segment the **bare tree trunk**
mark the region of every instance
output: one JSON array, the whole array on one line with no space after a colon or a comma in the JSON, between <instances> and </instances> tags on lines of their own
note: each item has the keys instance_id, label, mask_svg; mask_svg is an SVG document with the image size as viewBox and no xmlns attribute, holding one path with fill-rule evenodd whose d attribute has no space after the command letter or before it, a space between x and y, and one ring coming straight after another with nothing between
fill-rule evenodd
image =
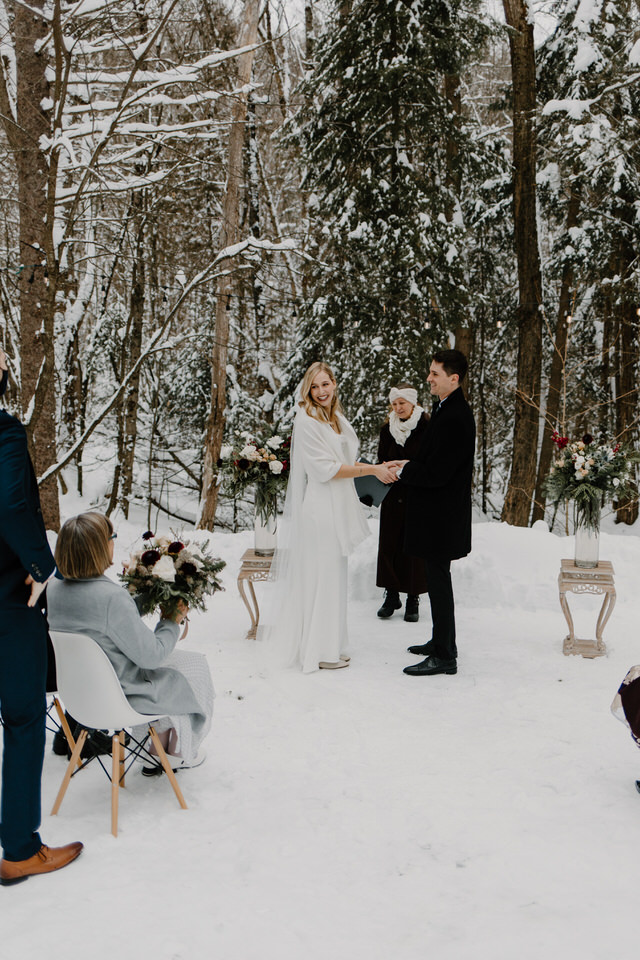
<instances>
[{"instance_id":1,"label":"bare tree trunk","mask_svg":"<svg viewBox=\"0 0 640 960\"><path fill-rule=\"evenodd\" d=\"M136 231L136 249L132 272L132 281L127 342L125 346L128 371L136 364L141 355L145 296L145 265L144 196L143 192L136 192L133 201L133 214ZM123 402L122 433L121 481L120 505L124 515L128 519L129 509L129 500L132 493L135 451L137 436L137 421L140 381L140 371L138 371L124 395Z\"/></svg>"},{"instance_id":2,"label":"bare tree trunk","mask_svg":"<svg viewBox=\"0 0 640 960\"><path fill-rule=\"evenodd\" d=\"M518 325L519 339L513 447L510 477L502 513L502 520L518 526L528 526L536 479L540 400L542 332L541 300L542 282L538 240L536 209L536 70L532 19L527 0L502 0L509 28L514 113L513 151L514 155L514 219L519 288Z\"/></svg>"},{"instance_id":3,"label":"bare tree trunk","mask_svg":"<svg viewBox=\"0 0 640 960\"><path fill-rule=\"evenodd\" d=\"M313 10L313 0L305 0L305 59L308 66L313 60L315 52L315 34Z\"/></svg>"},{"instance_id":4,"label":"bare tree trunk","mask_svg":"<svg viewBox=\"0 0 640 960\"><path fill-rule=\"evenodd\" d=\"M455 343L455 348L459 350L470 360L474 342L474 333L471 321L471 314L469 310L464 310L462 316L456 318L454 329ZM447 185L453 197L459 197L461 186L461 175L457 162L459 151L457 142L454 138L448 137L446 145L447 175ZM444 84L445 95L455 116L460 118L462 107L460 78L458 74L445 75ZM463 384L465 395L468 399L471 392L471 374L469 373ZM447 217L451 222L454 212L453 202L447 211Z\"/></svg>"},{"instance_id":5,"label":"bare tree trunk","mask_svg":"<svg viewBox=\"0 0 640 960\"><path fill-rule=\"evenodd\" d=\"M600 376L600 386L601 400L599 418L599 426L601 434L606 435L611 431L610 413L614 406L612 393L611 382L613 366L613 350L614 344L613 325L610 293L606 294L603 304L603 334L602 357Z\"/></svg>"},{"instance_id":6,"label":"bare tree trunk","mask_svg":"<svg viewBox=\"0 0 640 960\"><path fill-rule=\"evenodd\" d=\"M574 271L569 263L564 268L561 283L554 347L548 385L544 430L538 465L538 471L532 518L532 522L544 518L546 499L544 484L550 469L553 451L552 433L557 426L563 386L566 375L566 355L569 325L569 318L572 312L572 291L574 280ZM577 226L580 203L578 191L572 190L567 217L567 229Z\"/></svg>"},{"instance_id":7,"label":"bare tree trunk","mask_svg":"<svg viewBox=\"0 0 640 960\"><path fill-rule=\"evenodd\" d=\"M46 75L47 57L45 52L38 52L39 44L51 26L40 12L44 11L44 0L35 0L30 6L16 3L13 8L16 56L17 92L15 125L3 109L5 129L15 156L19 207L19 276L21 384L21 405L36 473L40 475L56 461L56 409L54 387L54 328L53 324L56 271L47 198L49 193L49 168L40 146L41 139L50 133L50 124L41 104L51 96ZM60 521L57 480L52 478L41 485L40 495L46 526L58 530Z\"/></svg>"},{"instance_id":8,"label":"bare tree trunk","mask_svg":"<svg viewBox=\"0 0 640 960\"><path fill-rule=\"evenodd\" d=\"M637 434L636 426L638 403L638 391L636 373L638 362L637 316L635 303L626 300L620 307L620 333L617 343L617 390L616 407L617 439L631 445ZM634 494L625 500L616 502L616 522L632 525L638 517L637 485ZM629 270L629 258L627 257L626 269ZM630 257L634 252L628 251Z\"/></svg>"},{"instance_id":9,"label":"bare tree trunk","mask_svg":"<svg viewBox=\"0 0 640 960\"><path fill-rule=\"evenodd\" d=\"M229 258L221 261L216 300L215 331L211 362L211 405L207 423L204 451L202 504L198 527L212 531L214 525L218 491L217 476L215 470L222 443L225 419L224 414L226 402L226 370L228 353L229 327L227 307L233 288L233 260ZM237 93L234 104L228 150L228 164L226 190L223 205L223 217L220 235L220 248L225 249L238 241L239 193L243 161L244 128L247 108L247 94ZM239 46L253 46L256 41L260 9L259 0L245 0L243 20L239 42ZM238 58L238 81L241 89L250 83L254 54L252 49Z\"/></svg>"}]
</instances>

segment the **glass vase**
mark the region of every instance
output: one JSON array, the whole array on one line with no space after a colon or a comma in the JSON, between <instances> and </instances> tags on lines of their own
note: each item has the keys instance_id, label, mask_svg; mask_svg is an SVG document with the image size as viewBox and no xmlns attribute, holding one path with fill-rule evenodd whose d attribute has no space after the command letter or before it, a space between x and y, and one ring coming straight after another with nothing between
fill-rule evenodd
<instances>
[{"instance_id":1,"label":"glass vase","mask_svg":"<svg viewBox=\"0 0 640 960\"><path fill-rule=\"evenodd\" d=\"M261 516L258 511L256 511L254 523L254 549L256 554L260 556L271 556L275 553L277 538L277 519L275 515L271 515L265 521Z\"/></svg>"},{"instance_id":2,"label":"glass vase","mask_svg":"<svg viewBox=\"0 0 640 960\"><path fill-rule=\"evenodd\" d=\"M266 495L258 486L255 493L254 545L255 553L260 556L271 556L275 553L277 536L277 501L275 497Z\"/></svg>"},{"instance_id":3,"label":"glass vase","mask_svg":"<svg viewBox=\"0 0 640 960\"><path fill-rule=\"evenodd\" d=\"M590 569L598 567L599 552L600 512L596 511L588 519L575 507L574 514L575 548L574 561L577 568Z\"/></svg>"}]
</instances>

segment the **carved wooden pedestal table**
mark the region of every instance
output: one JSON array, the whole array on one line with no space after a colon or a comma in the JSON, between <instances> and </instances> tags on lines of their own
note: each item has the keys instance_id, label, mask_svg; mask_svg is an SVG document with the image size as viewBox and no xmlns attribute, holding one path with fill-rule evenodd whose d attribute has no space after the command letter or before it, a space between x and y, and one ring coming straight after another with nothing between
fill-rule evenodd
<instances>
[{"instance_id":1,"label":"carved wooden pedestal table","mask_svg":"<svg viewBox=\"0 0 640 960\"><path fill-rule=\"evenodd\" d=\"M259 556L252 548L243 553L240 571L237 579L238 589L251 618L251 626L247 634L247 639L256 639L259 617L259 608L253 582L268 580L273 556ZM248 585L248 597L245 587L245 580Z\"/></svg>"},{"instance_id":2,"label":"carved wooden pedestal table","mask_svg":"<svg viewBox=\"0 0 640 960\"><path fill-rule=\"evenodd\" d=\"M600 561L595 568L588 569L577 567L572 559L562 559L560 572L558 580L560 603L569 627L569 635L564 639L563 650L564 655L579 654L589 659L606 654L606 649L602 636L604 628L610 616L616 601L613 565L608 561ZM596 639L576 639L573 621L567 599L567 593L604 595L596 626Z\"/></svg>"}]
</instances>

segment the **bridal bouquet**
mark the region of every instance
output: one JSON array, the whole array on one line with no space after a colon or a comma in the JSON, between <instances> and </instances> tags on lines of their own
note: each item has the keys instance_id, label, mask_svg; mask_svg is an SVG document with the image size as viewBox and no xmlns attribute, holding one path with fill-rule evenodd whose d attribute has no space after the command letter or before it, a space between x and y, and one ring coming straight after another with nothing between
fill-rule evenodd
<instances>
[{"instance_id":1,"label":"bridal bouquet","mask_svg":"<svg viewBox=\"0 0 640 960\"><path fill-rule=\"evenodd\" d=\"M256 512L264 524L277 513L277 494L286 488L290 469L290 455L291 437L284 438L276 434L265 439L259 439L245 431L235 433L235 442L222 446L220 459L217 466L232 497L243 495L248 487L254 487Z\"/></svg>"},{"instance_id":2,"label":"bridal bouquet","mask_svg":"<svg viewBox=\"0 0 640 960\"><path fill-rule=\"evenodd\" d=\"M213 557L207 550L208 540L201 544L196 541L173 539L163 535L155 536L150 530L142 535L143 547L132 554L120 577L129 592L134 596L140 614L144 616L160 608L164 616L175 617L180 599L192 609L205 610L205 597L223 589L218 575L225 565L224 561Z\"/></svg>"},{"instance_id":3,"label":"bridal bouquet","mask_svg":"<svg viewBox=\"0 0 640 960\"><path fill-rule=\"evenodd\" d=\"M619 443L596 442L590 434L585 434L580 440L571 442L556 431L551 435L556 448L556 456L546 482L546 490L555 506L562 500L574 500L577 524L598 530L600 512L603 502L609 497L623 498L633 491L633 467L640 459L637 453Z\"/></svg>"}]
</instances>

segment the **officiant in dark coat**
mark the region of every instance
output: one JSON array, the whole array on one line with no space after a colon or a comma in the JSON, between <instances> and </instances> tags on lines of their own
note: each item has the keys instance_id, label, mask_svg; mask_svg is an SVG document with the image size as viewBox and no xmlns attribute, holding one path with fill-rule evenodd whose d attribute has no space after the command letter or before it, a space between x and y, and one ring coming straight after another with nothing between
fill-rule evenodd
<instances>
[{"instance_id":1,"label":"officiant in dark coat","mask_svg":"<svg viewBox=\"0 0 640 960\"><path fill-rule=\"evenodd\" d=\"M395 484L390 487L380 507L378 555L376 585L385 589L384 602L377 612L378 617L386 619L402 606L400 594L407 594L404 617L404 621L415 622L419 620L419 596L428 591L423 561L407 554L404 545L407 490ZM388 419L381 429L377 457L379 463L415 457L428 427L429 417L419 404L417 390L408 383L401 383L391 389L389 396L390 410Z\"/></svg>"},{"instance_id":2,"label":"officiant in dark coat","mask_svg":"<svg viewBox=\"0 0 640 960\"><path fill-rule=\"evenodd\" d=\"M434 355L428 378L432 395L437 398L424 439L415 458L398 460L398 489L407 494L407 515L405 549L411 555L424 560L432 617L432 636L428 643L409 647L410 652L425 656L425 661L405 668L405 673L412 675L455 674L457 670L457 656L454 601L450 570L451 561L465 556L471 551L471 494L475 441L475 421L461 387L468 366L465 356L458 350L442 350Z\"/></svg>"},{"instance_id":3,"label":"officiant in dark coat","mask_svg":"<svg viewBox=\"0 0 640 960\"><path fill-rule=\"evenodd\" d=\"M47 580L54 571L54 560L47 541L40 505L36 479L28 451L26 432L21 422L0 409L0 710L3 721L2 791L0 805L0 844L4 853L0 865L0 885L16 884L34 874L55 871L76 859L83 846L76 842L59 848L49 848L43 844L38 832L41 812L41 779L45 740L47 649L47 625L39 600ZM0 396L5 392L8 377L6 356L0 348Z\"/></svg>"}]
</instances>

